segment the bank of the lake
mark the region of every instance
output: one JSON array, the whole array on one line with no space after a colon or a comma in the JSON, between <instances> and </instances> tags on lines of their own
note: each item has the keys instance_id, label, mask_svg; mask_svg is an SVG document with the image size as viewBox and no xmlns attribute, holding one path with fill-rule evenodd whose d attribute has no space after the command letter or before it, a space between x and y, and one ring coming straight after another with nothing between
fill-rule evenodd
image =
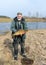
<instances>
[{"instance_id":1,"label":"bank of the lake","mask_svg":"<svg viewBox=\"0 0 46 65\"><path fill-rule=\"evenodd\" d=\"M28 17L24 17L27 23L28 22L30 21L31 22L40 22L38 21L43 22L41 21L45 22L46 22L46 18L34 18ZM0 22L12 22L13 18L0 18Z\"/></svg>"},{"instance_id":2,"label":"bank of the lake","mask_svg":"<svg viewBox=\"0 0 46 65\"><path fill-rule=\"evenodd\" d=\"M27 55L30 59L33 59L34 61L33 65L46 65L46 29L43 30L31 30L27 32L27 34L26 34L26 40L25 40L25 50ZM22 61L22 58L20 54L18 54L18 60L16 61L13 59L13 55L12 54L13 53L13 47L11 42L12 42L11 32L8 32L7 34L3 35L0 36L0 65L23 65L21 61ZM19 49L21 48L19 47ZM24 63L24 62L23 62ZM25 64L24 64L25 65ZM31 65L31 64L30 65Z\"/></svg>"}]
</instances>

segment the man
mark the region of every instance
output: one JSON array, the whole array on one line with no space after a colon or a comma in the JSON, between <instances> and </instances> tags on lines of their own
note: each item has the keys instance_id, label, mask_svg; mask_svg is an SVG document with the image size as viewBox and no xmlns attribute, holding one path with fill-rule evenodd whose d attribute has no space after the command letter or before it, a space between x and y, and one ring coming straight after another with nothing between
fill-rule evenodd
<instances>
[{"instance_id":1,"label":"man","mask_svg":"<svg viewBox=\"0 0 46 65\"><path fill-rule=\"evenodd\" d=\"M13 41L14 53L14 59L17 60L18 56L18 41L19 41L21 48L21 55L24 57L26 57L25 52L25 48L24 47L25 43L26 33L21 36L20 35L16 36L13 37ZM11 23L11 28L12 34L13 34L17 31L21 29L23 30L27 30L27 26L25 20L22 15L23 14L19 12L18 14L17 12L17 16L13 19L12 25Z\"/></svg>"}]
</instances>

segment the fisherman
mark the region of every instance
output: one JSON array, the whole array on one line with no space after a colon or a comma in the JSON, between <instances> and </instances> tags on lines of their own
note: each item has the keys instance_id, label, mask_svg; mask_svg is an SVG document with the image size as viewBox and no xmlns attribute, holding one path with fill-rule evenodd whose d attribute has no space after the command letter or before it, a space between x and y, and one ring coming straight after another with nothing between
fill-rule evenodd
<instances>
[{"instance_id":1,"label":"fisherman","mask_svg":"<svg viewBox=\"0 0 46 65\"><path fill-rule=\"evenodd\" d=\"M13 38L13 42L14 52L14 60L17 60L18 58L18 43L19 45L20 43L21 50L21 54L20 52L21 56L26 57L25 50L25 45L26 33L22 34L24 35L17 35L13 37L11 38ZM22 13L18 12L17 15L13 20L11 26L12 35L16 32L21 29L22 30L27 30L27 26L24 18L23 17ZM18 42L19 40L19 43Z\"/></svg>"}]
</instances>

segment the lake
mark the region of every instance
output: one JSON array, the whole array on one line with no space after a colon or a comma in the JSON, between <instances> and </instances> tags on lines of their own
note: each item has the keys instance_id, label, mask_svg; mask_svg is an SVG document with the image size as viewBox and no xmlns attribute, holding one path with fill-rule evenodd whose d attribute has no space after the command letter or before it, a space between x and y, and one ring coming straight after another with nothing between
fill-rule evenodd
<instances>
[{"instance_id":1,"label":"lake","mask_svg":"<svg viewBox=\"0 0 46 65\"><path fill-rule=\"evenodd\" d=\"M28 29L32 30L31 29L33 30L38 29L46 29L46 22L28 22L26 23L28 28ZM11 23L12 22L2 22L4 23L0 23L0 33L7 31L10 31Z\"/></svg>"}]
</instances>

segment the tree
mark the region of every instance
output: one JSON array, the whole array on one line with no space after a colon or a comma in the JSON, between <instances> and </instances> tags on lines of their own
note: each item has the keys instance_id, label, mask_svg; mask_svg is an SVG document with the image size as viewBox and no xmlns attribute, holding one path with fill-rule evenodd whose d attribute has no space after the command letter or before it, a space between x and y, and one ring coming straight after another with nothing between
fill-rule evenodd
<instances>
[{"instance_id":1,"label":"tree","mask_svg":"<svg viewBox=\"0 0 46 65\"><path fill-rule=\"evenodd\" d=\"M28 12L28 16L31 17L31 12Z\"/></svg>"},{"instance_id":2,"label":"tree","mask_svg":"<svg viewBox=\"0 0 46 65\"><path fill-rule=\"evenodd\" d=\"M39 17L39 13L37 11L36 13L36 17L38 18Z\"/></svg>"}]
</instances>

